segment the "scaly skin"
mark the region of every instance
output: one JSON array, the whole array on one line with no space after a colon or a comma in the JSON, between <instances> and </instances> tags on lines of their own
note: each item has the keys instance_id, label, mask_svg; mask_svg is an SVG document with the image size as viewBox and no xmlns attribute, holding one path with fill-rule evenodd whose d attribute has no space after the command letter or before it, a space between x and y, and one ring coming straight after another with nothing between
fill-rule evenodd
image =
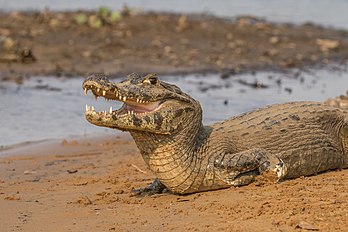
<instances>
[{"instance_id":1,"label":"scaly skin","mask_svg":"<svg viewBox=\"0 0 348 232\"><path fill-rule=\"evenodd\" d=\"M164 186L174 193L184 194L250 184L259 175L274 177L277 180L309 175L328 170L348 167L348 135L347 112L339 109L315 102L297 102L273 105L246 113L212 125L202 126L202 111L199 102L182 92L178 87L162 82L153 73L142 78L137 74L130 74L125 81L117 84L110 82L102 75L94 74L87 78L83 85L85 92L91 90L94 95L125 102L124 106L119 110L109 113L97 112L86 106L86 119L95 125L129 131L134 139L146 163L158 179L148 188L144 188L144 192L152 190L159 192L163 190ZM143 192L138 190L138 195Z\"/></svg>"}]
</instances>

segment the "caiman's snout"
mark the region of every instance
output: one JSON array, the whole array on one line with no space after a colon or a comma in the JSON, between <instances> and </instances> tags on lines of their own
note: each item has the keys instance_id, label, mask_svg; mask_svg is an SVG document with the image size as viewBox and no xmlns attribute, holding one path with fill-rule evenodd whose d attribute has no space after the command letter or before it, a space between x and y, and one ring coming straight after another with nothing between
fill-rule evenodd
<instances>
[{"instance_id":1,"label":"caiman's snout","mask_svg":"<svg viewBox=\"0 0 348 232\"><path fill-rule=\"evenodd\" d=\"M108 101L111 100L120 101L124 103L120 109L114 111L112 107L107 111L97 112L94 107L86 106L85 118L91 123L100 126L130 131L137 130L152 132L158 134L167 134L171 133L184 123L183 119L193 117L188 115L193 113L192 107L195 107L196 102L180 91L178 87L160 81L155 74L150 74L142 77L134 73L127 77L127 79L118 83L111 82L104 74L91 74L84 82L82 86L86 95L91 91L97 100L100 96Z\"/></svg>"},{"instance_id":2,"label":"caiman's snout","mask_svg":"<svg viewBox=\"0 0 348 232\"><path fill-rule=\"evenodd\" d=\"M101 74L91 74L91 75L87 77L85 81L83 82L82 87L84 90L86 96L89 89L90 90L91 90L96 97L102 96L103 97L107 97L106 94L107 92L111 92L113 89L113 92L117 92L117 88L115 84L109 81L107 77L105 75Z\"/></svg>"}]
</instances>

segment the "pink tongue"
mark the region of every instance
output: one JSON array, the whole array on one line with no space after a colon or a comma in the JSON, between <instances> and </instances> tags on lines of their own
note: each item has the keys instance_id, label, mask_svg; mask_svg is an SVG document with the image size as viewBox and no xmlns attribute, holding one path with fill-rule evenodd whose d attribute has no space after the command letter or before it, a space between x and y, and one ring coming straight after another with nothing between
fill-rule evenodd
<instances>
[{"instance_id":1,"label":"pink tongue","mask_svg":"<svg viewBox=\"0 0 348 232\"><path fill-rule=\"evenodd\" d=\"M129 103L125 103L126 105L125 107L127 111L133 111L135 113L142 113L151 112L155 110L158 106L159 104L158 102L154 102L152 103L145 104Z\"/></svg>"}]
</instances>

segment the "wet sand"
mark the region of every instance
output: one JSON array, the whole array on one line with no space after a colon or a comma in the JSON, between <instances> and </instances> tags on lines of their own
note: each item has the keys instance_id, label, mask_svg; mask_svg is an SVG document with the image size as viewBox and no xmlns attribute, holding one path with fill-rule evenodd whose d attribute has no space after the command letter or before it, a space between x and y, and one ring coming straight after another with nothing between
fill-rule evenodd
<instances>
[{"instance_id":1,"label":"wet sand","mask_svg":"<svg viewBox=\"0 0 348 232\"><path fill-rule=\"evenodd\" d=\"M0 204L2 209L0 213L0 231L153 231L157 230L168 231L305 231L309 230L330 231L344 231L348 224L348 170L334 171L313 176L290 180L277 184L248 186L194 194L183 196L174 195L169 193L141 198L130 197L130 191L134 188L143 187L150 183L154 177L147 168L130 136L115 136L109 137L73 140L53 141L25 148L31 144L11 149L21 155L0 158Z\"/></svg>"},{"instance_id":2,"label":"wet sand","mask_svg":"<svg viewBox=\"0 0 348 232\"><path fill-rule=\"evenodd\" d=\"M222 231L344 231L348 226L348 170L339 170L269 185L252 184L248 186L181 196L169 193L141 198L130 197L130 190L148 185L155 177L147 168L131 138L126 135L111 137L89 138L26 144L0 150L0 231ZM93 72L102 72L119 75L131 72L155 72L162 73L215 71L228 75L244 71L263 69L282 69L346 61L348 52L347 42L344 38L348 32L337 31L310 25L295 26L282 24L277 25L249 18L242 18L234 22L207 16L188 16L156 13L125 16L122 22L111 26L94 29L72 23L75 13L44 13L22 13L0 14L0 34L11 39L14 44L0 63L1 78L8 79L29 75L49 74L58 75L75 75ZM32 57L27 53L22 51L32 51ZM331 99L331 104L337 103Z\"/></svg>"}]
</instances>

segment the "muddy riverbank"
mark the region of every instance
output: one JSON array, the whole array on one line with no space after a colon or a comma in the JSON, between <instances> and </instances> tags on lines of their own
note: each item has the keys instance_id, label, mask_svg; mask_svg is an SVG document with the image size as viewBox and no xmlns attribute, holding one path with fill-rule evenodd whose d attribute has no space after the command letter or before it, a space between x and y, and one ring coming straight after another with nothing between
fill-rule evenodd
<instances>
[{"instance_id":1,"label":"muddy riverbank","mask_svg":"<svg viewBox=\"0 0 348 232\"><path fill-rule=\"evenodd\" d=\"M135 72L144 73L155 72L161 74L186 73L219 72L226 75L255 70L284 70L295 67L306 67L316 65L323 65L333 62L345 62L348 57L348 32L330 29L310 24L296 26L289 24L275 24L253 17L239 17L231 19L219 18L213 16L158 13L146 13L125 9L113 16L98 11L84 12L22 12L0 13L0 77L4 78L33 75L85 75L92 72L102 72L117 76Z\"/></svg>"}]
</instances>

